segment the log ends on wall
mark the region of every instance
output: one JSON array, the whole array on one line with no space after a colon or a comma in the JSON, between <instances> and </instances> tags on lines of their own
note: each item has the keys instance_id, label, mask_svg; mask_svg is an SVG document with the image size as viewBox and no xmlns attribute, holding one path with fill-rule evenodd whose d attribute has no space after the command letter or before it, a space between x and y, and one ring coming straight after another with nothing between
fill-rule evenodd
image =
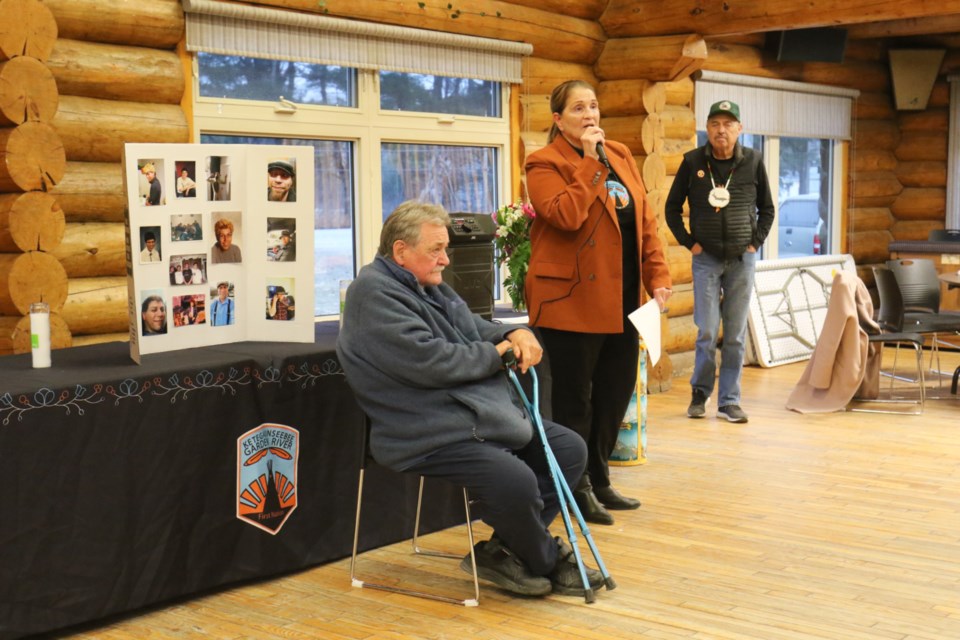
<instances>
[{"instance_id":1,"label":"log ends on wall","mask_svg":"<svg viewBox=\"0 0 960 640\"><path fill-rule=\"evenodd\" d=\"M47 191L53 188L63 177L66 161L65 150L60 138L50 124L39 122L25 122L15 127L0 129L0 192L31 191L37 190Z\"/></svg>"},{"instance_id":2,"label":"log ends on wall","mask_svg":"<svg viewBox=\"0 0 960 640\"><path fill-rule=\"evenodd\" d=\"M11 254L0 254L0 314L12 316L22 316L28 314L30 305L38 301L48 302L52 312L59 312L63 307L67 294L67 274L58 260L49 254L37 251L27 253Z\"/></svg>"},{"instance_id":3,"label":"log ends on wall","mask_svg":"<svg viewBox=\"0 0 960 640\"><path fill-rule=\"evenodd\" d=\"M0 252L52 251L59 245L63 237L65 221L63 212L54 196L43 192L34 191L22 193L0 194Z\"/></svg>"},{"instance_id":4,"label":"log ends on wall","mask_svg":"<svg viewBox=\"0 0 960 640\"><path fill-rule=\"evenodd\" d=\"M707 47L702 37L696 34L634 38L621 38L608 40L595 65L596 76L603 80L618 80L642 78L652 81L675 81L689 76L700 69L707 57Z\"/></svg>"},{"instance_id":5,"label":"log ends on wall","mask_svg":"<svg viewBox=\"0 0 960 640\"><path fill-rule=\"evenodd\" d=\"M50 9L41 0L0 0L0 16L4 16L0 23L0 60L10 59L19 56L26 56L42 61L47 59L58 36L58 25Z\"/></svg>"},{"instance_id":6,"label":"log ends on wall","mask_svg":"<svg viewBox=\"0 0 960 640\"><path fill-rule=\"evenodd\" d=\"M45 64L35 58L27 57L18 57L0 64L0 126L18 125L26 121L50 122L56 113L59 102L58 86L53 74Z\"/></svg>"},{"instance_id":7,"label":"log ends on wall","mask_svg":"<svg viewBox=\"0 0 960 640\"><path fill-rule=\"evenodd\" d=\"M17 354L30 352L32 347L31 343L30 320L29 315L21 317L0 317L0 354ZM50 341L52 350L67 348L73 346L72 336L66 322L59 313L50 312Z\"/></svg>"}]
</instances>

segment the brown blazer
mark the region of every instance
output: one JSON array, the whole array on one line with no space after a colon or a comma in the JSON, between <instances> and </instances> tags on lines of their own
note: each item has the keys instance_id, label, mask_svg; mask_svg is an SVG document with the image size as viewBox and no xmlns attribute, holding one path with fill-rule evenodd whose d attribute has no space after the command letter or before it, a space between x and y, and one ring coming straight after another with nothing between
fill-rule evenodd
<instances>
[{"instance_id":1,"label":"brown blazer","mask_svg":"<svg viewBox=\"0 0 960 640\"><path fill-rule=\"evenodd\" d=\"M537 214L531 229L532 251L526 281L526 299L531 325L585 333L623 333L621 236L615 206L606 189L607 168L597 160L582 156L559 134L552 143L530 155L526 163L527 191ZM657 232L657 222L633 156L626 146L607 140L604 145L609 162L634 199L642 287L652 295L653 289L672 286L669 271Z\"/></svg>"}]
</instances>

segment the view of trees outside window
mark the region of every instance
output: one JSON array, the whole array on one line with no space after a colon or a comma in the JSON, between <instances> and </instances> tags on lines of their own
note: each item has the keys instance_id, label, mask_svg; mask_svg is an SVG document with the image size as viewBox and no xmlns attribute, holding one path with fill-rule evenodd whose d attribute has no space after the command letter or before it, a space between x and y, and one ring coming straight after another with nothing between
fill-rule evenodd
<instances>
[{"instance_id":1,"label":"view of trees outside window","mask_svg":"<svg viewBox=\"0 0 960 640\"><path fill-rule=\"evenodd\" d=\"M414 199L441 203L449 212L480 213L492 213L496 208L498 188L496 148L396 143L383 143L381 148L382 194L382 211L385 219L394 208L405 200Z\"/></svg>"},{"instance_id":2,"label":"view of trees outside window","mask_svg":"<svg viewBox=\"0 0 960 640\"><path fill-rule=\"evenodd\" d=\"M200 70L200 97L224 98L246 100L278 101L281 95L292 103L345 107L355 107L357 103L357 70L345 67L239 56L225 56L200 52L197 59Z\"/></svg>"},{"instance_id":3,"label":"view of trees outside window","mask_svg":"<svg viewBox=\"0 0 960 640\"><path fill-rule=\"evenodd\" d=\"M395 111L424 112L491 117L499 117L501 101L499 83L474 79L382 71L380 75L380 109Z\"/></svg>"}]
</instances>

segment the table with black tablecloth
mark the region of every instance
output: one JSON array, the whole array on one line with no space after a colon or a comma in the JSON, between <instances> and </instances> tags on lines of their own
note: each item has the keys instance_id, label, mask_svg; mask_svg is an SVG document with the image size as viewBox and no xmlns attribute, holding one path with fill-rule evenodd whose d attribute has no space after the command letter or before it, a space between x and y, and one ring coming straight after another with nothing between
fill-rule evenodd
<instances>
[{"instance_id":1,"label":"table with black tablecloth","mask_svg":"<svg viewBox=\"0 0 960 640\"><path fill-rule=\"evenodd\" d=\"M118 342L54 351L51 369L32 369L30 354L0 358L0 488L3 507L0 519L0 638L14 638L92 620L230 584L277 575L348 556L352 542L362 417L335 356L336 323L320 323L311 344L247 342L149 355L139 367L129 359L129 345ZM238 449L238 438L271 422L298 433L295 462L296 505L276 531L265 530L238 516L239 468L247 459ZM411 536L417 480L374 467L367 475L363 550ZM462 504L452 487L434 485L422 527L429 532L462 521ZM287 500L292 487L283 486Z\"/></svg>"}]
</instances>

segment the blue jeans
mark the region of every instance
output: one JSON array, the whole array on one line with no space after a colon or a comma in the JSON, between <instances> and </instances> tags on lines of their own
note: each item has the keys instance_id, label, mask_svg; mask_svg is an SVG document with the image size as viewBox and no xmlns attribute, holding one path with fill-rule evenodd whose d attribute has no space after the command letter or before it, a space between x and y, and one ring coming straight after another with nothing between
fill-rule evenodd
<instances>
[{"instance_id":1,"label":"blue jeans","mask_svg":"<svg viewBox=\"0 0 960 640\"><path fill-rule=\"evenodd\" d=\"M724 260L702 252L692 258L694 302L694 320L698 329L694 370L690 380L691 388L700 390L707 398L712 394L717 370L717 344L721 319L723 324L723 338L719 379L718 407L740 404L740 387L750 300L753 288L757 254L748 252L737 258Z\"/></svg>"}]
</instances>

